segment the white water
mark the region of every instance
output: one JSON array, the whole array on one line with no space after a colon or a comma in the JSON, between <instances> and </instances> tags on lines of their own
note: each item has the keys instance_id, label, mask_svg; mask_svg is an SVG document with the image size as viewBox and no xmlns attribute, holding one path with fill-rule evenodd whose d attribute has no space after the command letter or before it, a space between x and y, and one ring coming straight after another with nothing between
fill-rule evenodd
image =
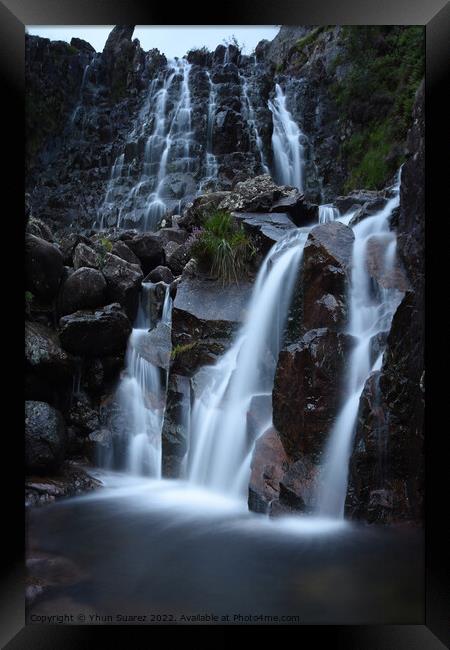
<instances>
[{"instance_id":1,"label":"white water","mask_svg":"<svg viewBox=\"0 0 450 650\"><path fill-rule=\"evenodd\" d=\"M247 413L252 397L271 391L276 361L280 349L294 285L309 229L305 228L295 230L271 249L259 272L249 306L247 318L233 345L214 366L203 368L199 373L198 380L205 386L194 402L191 423L191 444L188 463L188 475L190 482L205 485L213 489L232 495L245 494L248 485L250 458L254 440L247 437Z\"/></svg>"},{"instance_id":2,"label":"white water","mask_svg":"<svg viewBox=\"0 0 450 650\"><path fill-rule=\"evenodd\" d=\"M145 358L141 352L146 343L145 339L153 324L150 315L150 295L153 285L149 283L143 285L140 304L136 321L128 342L124 372L117 389L116 396L121 415L121 419L125 424L123 433L126 438L126 470L133 475L143 475L161 479L161 434L164 414L166 385L162 380L162 371ZM161 321L167 324L171 322L171 312L172 300L169 295L169 288L167 288L162 314Z\"/></svg>"},{"instance_id":3,"label":"white water","mask_svg":"<svg viewBox=\"0 0 450 650\"><path fill-rule=\"evenodd\" d=\"M264 154L262 139L261 139L257 125L256 117L249 94L249 86L247 78L242 75L242 73L239 73L241 84L243 100L242 103L242 113L244 118L251 127L251 131L255 140L256 147L259 155L262 173L269 174L269 169Z\"/></svg>"},{"instance_id":4,"label":"white water","mask_svg":"<svg viewBox=\"0 0 450 650\"><path fill-rule=\"evenodd\" d=\"M380 239L393 238L386 253L385 262L392 267L394 262L395 248L392 243L396 236L389 231L389 219L393 211L399 204L399 183L393 197L379 213L365 219L354 227L355 238L353 252L350 294L349 298L350 310L349 322L347 331L355 338L355 344L350 356L348 376L346 380L346 399L332 429L326 449L320 485L318 491L319 515L343 518L348 479L348 469L360 398L368 375L381 367L382 355L371 365L370 343L373 337L389 329L394 312L402 297L402 293L393 289L374 289L367 270L367 245L370 239Z\"/></svg>"},{"instance_id":5,"label":"white water","mask_svg":"<svg viewBox=\"0 0 450 650\"><path fill-rule=\"evenodd\" d=\"M319 224L325 224L334 221L339 218L340 214L337 208L330 204L319 205Z\"/></svg>"},{"instance_id":6,"label":"white water","mask_svg":"<svg viewBox=\"0 0 450 650\"><path fill-rule=\"evenodd\" d=\"M217 179L218 173L218 163L216 157L213 152L213 143L214 125L216 117L217 105L217 95L216 84L212 83L210 72L206 71L210 89L208 101L207 130L205 166L205 171L204 178L200 184L200 193L206 185Z\"/></svg>"},{"instance_id":7,"label":"white water","mask_svg":"<svg viewBox=\"0 0 450 650\"><path fill-rule=\"evenodd\" d=\"M268 106L272 113L273 119L273 127L272 144L274 160L274 176L276 181L280 184L289 185L297 188L302 191L304 188L304 148L301 142L301 138L302 134L299 127L293 119L291 114L286 107L286 97L279 84L276 84L275 93L275 97L273 101L269 100Z\"/></svg>"}]
</instances>

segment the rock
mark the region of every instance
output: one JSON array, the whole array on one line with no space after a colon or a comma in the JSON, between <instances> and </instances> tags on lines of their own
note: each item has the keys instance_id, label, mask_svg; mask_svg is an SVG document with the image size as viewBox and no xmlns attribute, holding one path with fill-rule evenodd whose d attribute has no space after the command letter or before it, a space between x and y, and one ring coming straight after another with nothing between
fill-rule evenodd
<instances>
[{"instance_id":1,"label":"rock","mask_svg":"<svg viewBox=\"0 0 450 650\"><path fill-rule=\"evenodd\" d=\"M50 243L54 243L54 237L51 230L47 224L43 220L30 216L27 223L26 228L26 232L46 241Z\"/></svg>"},{"instance_id":2,"label":"rock","mask_svg":"<svg viewBox=\"0 0 450 650\"><path fill-rule=\"evenodd\" d=\"M279 482L289 466L289 459L286 453L276 430L271 426L267 431L256 440L251 462L251 473L249 485L248 507L251 511L263 513L268 512L271 501L278 498L279 492Z\"/></svg>"},{"instance_id":3,"label":"rock","mask_svg":"<svg viewBox=\"0 0 450 650\"><path fill-rule=\"evenodd\" d=\"M165 247L165 252L168 266L175 276L178 276L182 274L184 268L190 259L190 247L186 244L177 245L173 242L169 242Z\"/></svg>"},{"instance_id":4,"label":"rock","mask_svg":"<svg viewBox=\"0 0 450 650\"><path fill-rule=\"evenodd\" d=\"M98 310L92 311L83 310L61 318L59 323L61 344L65 350L74 354L91 357L101 357L123 352L126 347L127 341L131 331L131 325L126 315L119 304L115 303Z\"/></svg>"},{"instance_id":5,"label":"rock","mask_svg":"<svg viewBox=\"0 0 450 650\"><path fill-rule=\"evenodd\" d=\"M243 224L244 230L253 238L256 248L261 251L265 255L275 243L285 236L288 231L295 229L295 226L287 213L274 213L276 214L253 212L254 213L238 212L233 212L232 215L238 222Z\"/></svg>"},{"instance_id":6,"label":"rock","mask_svg":"<svg viewBox=\"0 0 450 650\"><path fill-rule=\"evenodd\" d=\"M39 323L25 321L25 359L27 367L37 372L41 379L50 380L58 382L66 382L71 379L74 371L74 360L66 351L62 349L58 334L49 328Z\"/></svg>"},{"instance_id":7,"label":"rock","mask_svg":"<svg viewBox=\"0 0 450 650\"><path fill-rule=\"evenodd\" d=\"M131 321L133 321L137 312L139 301L139 291L143 275L139 265L131 264L123 259L115 255L107 253L105 257L105 261L102 267L102 271L106 280L107 288L107 294L110 301L119 302L122 307Z\"/></svg>"},{"instance_id":8,"label":"rock","mask_svg":"<svg viewBox=\"0 0 450 650\"><path fill-rule=\"evenodd\" d=\"M181 471L181 465L188 448L190 408L191 401L190 396L190 383L188 378L171 372L169 379L166 406L162 431L162 472L164 477L171 478L179 478Z\"/></svg>"},{"instance_id":9,"label":"rock","mask_svg":"<svg viewBox=\"0 0 450 650\"><path fill-rule=\"evenodd\" d=\"M56 296L63 270L63 257L59 249L54 245L42 239L31 234L27 233L25 237L26 262L26 286L34 295L45 300L51 300Z\"/></svg>"},{"instance_id":10,"label":"rock","mask_svg":"<svg viewBox=\"0 0 450 650\"><path fill-rule=\"evenodd\" d=\"M316 505L315 499L316 491L316 485L318 473L318 466L306 457L299 460L292 464L280 480L279 487L279 504L283 507L277 510L279 515L281 510L308 512L312 512ZM271 508L271 515L276 514L275 508Z\"/></svg>"},{"instance_id":11,"label":"rock","mask_svg":"<svg viewBox=\"0 0 450 650\"><path fill-rule=\"evenodd\" d=\"M387 245L391 244L392 238L390 235L383 240L379 236L375 236L368 239L366 249L367 269L370 277L381 287L387 289L395 289L399 291L404 292L411 288L402 265L397 255L391 268L387 267L385 259Z\"/></svg>"},{"instance_id":12,"label":"rock","mask_svg":"<svg viewBox=\"0 0 450 650\"><path fill-rule=\"evenodd\" d=\"M64 260L64 264L70 267L74 266L73 258L75 250L78 244L82 243L89 247L91 243L89 239L85 236L80 233L68 232L70 233L64 233L64 236L59 236L59 241Z\"/></svg>"},{"instance_id":13,"label":"rock","mask_svg":"<svg viewBox=\"0 0 450 650\"><path fill-rule=\"evenodd\" d=\"M100 257L98 253L90 246L83 242L79 242L75 247L73 254L73 265L76 270L83 267L87 267L95 269L99 269L100 265Z\"/></svg>"},{"instance_id":14,"label":"rock","mask_svg":"<svg viewBox=\"0 0 450 650\"><path fill-rule=\"evenodd\" d=\"M295 195L284 197L275 202L270 209L270 213L284 213L288 214L293 223L298 227L305 226L318 222L318 206L306 202L303 194L297 194Z\"/></svg>"},{"instance_id":15,"label":"rock","mask_svg":"<svg viewBox=\"0 0 450 650\"><path fill-rule=\"evenodd\" d=\"M343 384L335 379L344 375L352 341L349 335L323 328L308 331L300 340L280 352L275 377L272 397L273 403L273 423L277 430L284 447L289 456L296 460L306 454L316 461L320 458L325 441L341 403Z\"/></svg>"},{"instance_id":16,"label":"rock","mask_svg":"<svg viewBox=\"0 0 450 650\"><path fill-rule=\"evenodd\" d=\"M61 413L45 402L35 401L26 401L25 406L25 466L28 473L44 474L54 472L58 470L64 459L66 439L64 421Z\"/></svg>"},{"instance_id":17,"label":"rock","mask_svg":"<svg viewBox=\"0 0 450 650\"><path fill-rule=\"evenodd\" d=\"M344 326L347 316L347 294L350 275L350 265L354 235L351 229L339 222L331 222L314 227L309 235L304 248L302 284L303 304L303 324L306 329L313 329L319 327L328 327L338 329Z\"/></svg>"},{"instance_id":18,"label":"rock","mask_svg":"<svg viewBox=\"0 0 450 650\"><path fill-rule=\"evenodd\" d=\"M158 231L158 236L163 245L164 245L171 241L176 243L181 244L185 243L189 236L186 230L184 230L178 227L168 227Z\"/></svg>"},{"instance_id":19,"label":"rock","mask_svg":"<svg viewBox=\"0 0 450 650\"><path fill-rule=\"evenodd\" d=\"M339 196L334 199L333 203L343 215L352 212L361 212L360 216L357 219L356 223L367 216L372 215L386 205L387 200L386 199L381 192L370 190L356 190L345 196ZM356 213L353 218L354 220L356 217Z\"/></svg>"},{"instance_id":20,"label":"rock","mask_svg":"<svg viewBox=\"0 0 450 650\"><path fill-rule=\"evenodd\" d=\"M359 223L366 218L375 214L380 211L386 206L388 199L381 196L376 196L373 200L365 202L360 208L358 208L349 223L349 226L352 227Z\"/></svg>"},{"instance_id":21,"label":"rock","mask_svg":"<svg viewBox=\"0 0 450 650\"><path fill-rule=\"evenodd\" d=\"M155 366L165 371L169 370L171 350L171 330L170 326L160 321L153 329L148 332L137 331L133 332L132 337L133 345L137 352L145 359Z\"/></svg>"},{"instance_id":22,"label":"rock","mask_svg":"<svg viewBox=\"0 0 450 650\"><path fill-rule=\"evenodd\" d=\"M84 40L79 38L73 37L70 42L70 45L75 48L81 52L84 52L90 54L94 54L95 50L93 46L88 42Z\"/></svg>"},{"instance_id":23,"label":"rock","mask_svg":"<svg viewBox=\"0 0 450 650\"><path fill-rule=\"evenodd\" d=\"M140 260L126 244L122 240L118 240L113 244L111 252L115 255L132 264L140 266Z\"/></svg>"},{"instance_id":24,"label":"rock","mask_svg":"<svg viewBox=\"0 0 450 650\"><path fill-rule=\"evenodd\" d=\"M140 260L142 267L143 273L147 274L159 265L165 265L165 256L162 242L158 235L149 233L146 233L133 238L125 240L125 243Z\"/></svg>"},{"instance_id":25,"label":"rock","mask_svg":"<svg viewBox=\"0 0 450 650\"><path fill-rule=\"evenodd\" d=\"M103 275L100 271L93 268L85 267L80 267L67 278L63 285L60 300L60 313L63 315L69 314L82 309L92 309L102 306L107 302L106 297L107 284Z\"/></svg>"},{"instance_id":26,"label":"rock","mask_svg":"<svg viewBox=\"0 0 450 650\"><path fill-rule=\"evenodd\" d=\"M82 435L86 435L97 430L100 425L99 414L92 406L91 400L89 398L85 393L79 393L73 397L72 404L68 414L68 420L72 426L77 428L81 433Z\"/></svg>"},{"instance_id":27,"label":"rock","mask_svg":"<svg viewBox=\"0 0 450 650\"><path fill-rule=\"evenodd\" d=\"M167 284L171 284L173 282L174 278L172 271L168 267L164 266L159 266L154 269L144 278L143 282L152 282L154 283L163 282Z\"/></svg>"},{"instance_id":28,"label":"rock","mask_svg":"<svg viewBox=\"0 0 450 650\"><path fill-rule=\"evenodd\" d=\"M251 294L251 284L246 284L221 286L215 282L199 278L183 277L178 285L172 312L172 351L173 361L172 370L177 373L190 375L201 365L213 363L229 344L230 338L242 320Z\"/></svg>"},{"instance_id":29,"label":"rock","mask_svg":"<svg viewBox=\"0 0 450 650\"><path fill-rule=\"evenodd\" d=\"M87 469L75 461L64 463L64 471L57 475L51 477L31 477L26 480L25 487L25 507L45 505L61 498L80 495L102 486L101 482L89 475Z\"/></svg>"},{"instance_id":30,"label":"rock","mask_svg":"<svg viewBox=\"0 0 450 650\"><path fill-rule=\"evenodd\" d=\"M295 195L298 191L293 188L289 188L282 186L277 186L269 175L266 174L237 183L235 187L231 193L221 201L218 207L223 210L245 212L269 212L272 206L280 199L284 197Z\"/></svg>"},{"instance_id":31,"label":"rock","mask_svg":"<svg viewBox=\"0 0 450 650\"><path fill-rule=\"evenodd\" d=\"M253 441L264 431L271 425L272 417L272 397L271 393L263 393L254 395L251 399L247 413L247 433L249 445L253 445Z\"/></svg>"}]
</instances>

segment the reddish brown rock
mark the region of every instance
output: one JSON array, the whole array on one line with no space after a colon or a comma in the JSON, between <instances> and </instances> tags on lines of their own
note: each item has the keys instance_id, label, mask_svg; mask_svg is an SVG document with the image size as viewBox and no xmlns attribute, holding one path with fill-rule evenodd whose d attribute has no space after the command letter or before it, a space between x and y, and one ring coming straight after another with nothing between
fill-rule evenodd
<instances>
[{"instance_id":1,"label":"reddish brown rock","mask_svg":"<svg viewBox=\"0 0 450 650\"><path fill-rule=\"evenodd\" d=\"M248 501L249 509L255 512L267 512L271 501L278 498L279 492L279 483L289 466L289 460L276 430L271 426L255 443L251 464L251 474L249 486L249 494Z\"/></svg>"}]
</instances>

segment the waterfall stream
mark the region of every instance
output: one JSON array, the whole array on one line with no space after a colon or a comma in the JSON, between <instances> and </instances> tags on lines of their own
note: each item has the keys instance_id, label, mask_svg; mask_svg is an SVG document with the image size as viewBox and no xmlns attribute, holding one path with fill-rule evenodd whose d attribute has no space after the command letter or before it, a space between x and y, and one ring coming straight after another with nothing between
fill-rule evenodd
<instances>
[{"instance_id":1,"label":"waterfall stream","mask_svg":"<svg viewBox=\"0 0 450 650\"><path fill-rule=\"evenodd\" d=\"M367 246L370 241L381 240L385 246L387 241L384 270L391 268L394 261L396 237L389 229L389 220L393 211L399 204L399 193L400 189L398 180L393 196L382 210L354 226L355 239L353 249L349 306L350 314L347 332L355 338L355 344L350 356L348 376L340 381L346 381L346 399L330 433L326 450L321 482L318 489L319 513L324 516L343 518L347 489L348 469L360 398L367 378L371 372L381 367L382 353L372 364L371 359L371 343L381 332L388 332L393 315L403 296L402 292L395 289L374 288L367 269Z\"/></svg>"}]
</instances>

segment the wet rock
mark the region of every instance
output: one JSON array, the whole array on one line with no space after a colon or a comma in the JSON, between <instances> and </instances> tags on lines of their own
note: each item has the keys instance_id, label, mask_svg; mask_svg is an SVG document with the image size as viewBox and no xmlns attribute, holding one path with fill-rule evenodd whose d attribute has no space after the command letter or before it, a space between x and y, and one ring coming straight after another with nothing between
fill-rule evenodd
<instances>
[{"instance_id":1,"label":"wet rock","mask_svg":"<svg viewBox=\"0 0 450 650\"><path fill-rule=\"evenodd\" d=\"M186 230L182 229L179 227L169 227L158 231L158 235L163 245L171 241L176 243L181 244L185 243L189 236Z\"/></svg>"},{"instance_id":2,"label":"wet rock","mask_svg":"<svg viewBox=\"0 0 450 650\"><path fill-rule=\"evenodd\" d=\"M373 236L367 242L366 254L367 264L367 269L370 277L380 286L385 289L394 289L404 292L411 288L407 278L401 262L396 255L391 267L386 264L386 252L387 247L392 241L392 236L389 236L384 240L379 237Z\"/></svg>"},{"instance_id":3,"label":"wet rock","mask_svg":"<svg viewBox=\"0 0 450 650\"><path fill-rule=\"evenodd\" d=\"M57 471L64 459L66 440L66 435L64 421L61 413L45 402L35 401L25 401L25 465L28 473L44 474Z\"/></svg>"},{"instance_id":4,"label":"wet rock","mask_svg":"<svg viewBox=\"0 0 450 650\"><path fill-rule=\"evenodd\" d=\"M125 240L125 243L140 260L142 267L143 273L147 274L159 265L165 265L165 257L162 240L155 234L146 233L133 238Z\"/></svg>"},{"instance_id":5,"label":"wet rock","mask_svg":"<svg viewBox=\"0 0 450 650\"><path fill-rule=\"evenodd\" d=\"M254 213L238 212L233 212L232 215L238 223L242 223L245 231L251 235L257 248L265 255L275 243L285 236L287 232L295 228L294 224L287 213L274 213L276 214L253 212Z\"/></svg>"},{"instance_id":6,"label":"wet rock","mask_svg":"<svg viewBox=\"0 0 450 650\"><path fill-rule=\"evenodd\" d=\"M54 243L54 237L50 228L42 219L38 219L32 216L28 220L26 228L26 232L46 241L50 243Z\"/></svg>"},{"instance_id":7,"label":"wet rock","mask_svg":"<svg viewBox=\"0 0 450 650\"><path fill-rule=\"evenodd\" d=\"M215 282L199 278L192 278L183 276L178 286L173 306L172 317L173 372L191 375L199 366L214 362L229 344L230 338L242 320L250 297L251 284L229 285L223 287Z\"/></svg>"},{"instance_id":8,"label":"wet rock","mask_svg":"<svg viewBox=\"0 0 450 650\"><path fill-rule=\"evenodd\" d=\"M140 332L133 335L133 344L138 353L145 359L155 366L166 371L169 369L171 352L171 331L170 326L160 321L153 329L148 332Z\"/></svg>"},{"instance_id":9,"label":"wet rock","mask_svg":"<svg viewBox=\"0 0 450 650\"><path fill-rule=\"evenodd\" d=\"M279 496L279 483L282 477L289 467L289 459L287 455L275 428L270 427L265 433L256 440L251 462L251 473L249 487L248 505L250 510L256 512L264 513L268 512L270 503Z\"/></svg>"},{"instance_id":10,"label":"wet rock","mask_svg":"<svg viewBox=\"0 0 450 650\"><path fill-rule=\"evenodd\" d=\"M190 383L188 378L171 372L169 379L166 406L162 431L162 468L163 476L170 478L176 478L180 477L182 463L188 448L189 424L191 398L190 397Z\"/></svg>"},{"instance_id":11,"label":"wet rock","mask_svg":"<svg viewBox=\"0 0 450 650\"><path fill-rule=\"evenodd\" d=\"M174 242L169 242L165 247L167 265L176 277L182 274L184 268L190 259L190 246L183 244L179 245Z\"/></svg>"},{"instance_id":12,"label":"wet rock","mask_svg":"<svg viewBox=\"0 0 450 650\"><path fill-rule=\"evenodd\" d=\"M262 393L254 395L251 399L247 413L247 433L249 445L252 445L254 440L265 430L270 426L272 418L272 393Z\"/></svg>"},{"instance_id":13,"label":"wet rock","mask_svg":"<svg viewBox=\"0 0 450 650\"><path fill-rule=\"evenodd\" d=\"M339 210L341 214L347 214L350 212L356 212L353 218L356 223L368 216L372 215L385 206L387 201L382 192L371 190L356 190L345 196L337 196L333 202Z\"/></svg>"},{"instance_id":14,"label":"wet rock","mask_svg":"<svg viewBox=\"0 0 450 650\"><path fill-rule=\"evenodd\" d=\"M79 495L101 487L102 483L90 475L85 467L76 462L71 461L64 463L63 467L57 475L51 477L47 476L31 476L27 478L25 485L25 503L26 507L33 506L39 506L51 503L60 498Z\"/></svg>"},{"instance_id":15,"label":"wet rock","mask_svg":"<svg viewBox=\"0 0 450 650\"><path fill-rule=\"evenodd\" d=\"M123 259L115 255L107 253L102 268L102 272L106 280L107 288L107 293L109 301L118 302L120 303L130 320L133 321L136 315L139 301L139 291L143 275L139 265L131 264Z\"/></svg>"},{"instance_id":16,"label":"wet rock","mask_svg":"<svg viewBox=\"0 0 450 650\"><path fill-rule=\"evenodd\" d=\"M85 244L86 246L90 246L91 243L88 237L85 236L80 233L69 232L64 234L63 236L59 236L59 240L61 251L63 255L65 265L70 267L74 266L73 258L76 247L81 243Z\"/></svg>"},{"instance_id":17,"label":"wet rock","mask_svg":"<svg viewBox=\"0 0 450 650\"><path fill-rule=\"evenodd\" d=\"M318 471L318 466L306 457L299 460L292 464L280 480L279 489L279 503L282 507L277 510L280 515L282 510L308 512L312 512L316 504L315 502L316 486ZM271 514L275 515L276 509L271 508Z\"/></svg>"},{"instance_id":18,"label":"wet rock","mask_svg":"<svg viewBox=\"0 0 450 650\"><path fill-rule=\"evenodd\" d=\"M313 460L317 460L323 450L324 444L338 410L342 396L342 382L336 381L336 377L342 377L345 370L353 338L346 334L336 332L326 328L309 330L298 342L289 346L280 352L275 377L272 397L273 403L273 421L287 453L296 460L308 453Z\"/></svg>"},{"instance_id":19,"label":"wet rock","mask_svg":"<svg viewBox=\"0 0 450 650\"><path fill-rule=\"evenodd\" d=\"M167 284L171 284L174 280L174 276L172 272L168 267L164 266L158 266L149 273L143 281L144 282L151 282L155 283L159 282L163 282Z\"/></svg>"},{"instance_id":20,"label":"wet rock","mask_svg":"<svg viewBox=\"0 0 450 650\"><path fill-rule=\"evenodd\" d=\"M25 239L26 259L25 257L26 269L26 286L33 294L45 300L50 300L54 298L58 290L61 277L63 270L63 257L59 249L54 245L42 239L31 234L27 233Z\"/></svg>"},{"instance_id":21,"label":"wet rock","mask_svg":"<svg viewBox=\"0 0 450 650\"><path fill-rule=\"evenodd\" d=\"M93 268L85 267L80 267L67 278L63 285L60 300L60 313L63 315L69 314L82 309L92 309L102 306L107 302L106 297L107 284L103 275L100 271Z\"/></svg>"},{"instance_id":22,"label":"wet rock","mask_svg":"<svg viewBox=\"0 0 450 650\"><path fill-rule=\"evenodd\" d=\"M287 213L295 225L299 227L309 225L318 221L318 206L307 202L303 194L298 193L293 195L281 198L273 204L270 210L271 213Z\"/></svg>"},{"instance_id":23,"label":"wet rock","mask_svg":"<svg viewBox=\"0 0 450 650\"><path fill-rule=\"evenodd\" d=\"M303 322L305 329L320 327L342 328L347 318L347 297L352 249L354 238L352 230L338 221L316 226L310 233L304 248L302 285L303 301Z\"/></svg>"},{"instance_id":24,"label":"wet rock","mask_svg":"<svg viewBox=\"0 0 450 650\"><path fill-rule=\"evenodd\" d=\"M77 393L73 398L71 407L68 413L68 422L80 431L82 435L86 435L98 429L100 425L99 416L97 410L93 408L90 398L84 393Z\"/></svg>"},{"instance_id":25,"label":"wet rock","mask_svg":"<svg viewBox=\"0 0 450 650\"><path fill-rule=\"evenodd\" d=\"M59 323L60 329L60 338L62 346L68 352L79 355L91 357L100 357L122 352L125 350L128 338L131 332L131 325L129 320L119 304L115 303L98 310L92 311L83 310L61 318Z\"/></svg>"}]
</instances>

